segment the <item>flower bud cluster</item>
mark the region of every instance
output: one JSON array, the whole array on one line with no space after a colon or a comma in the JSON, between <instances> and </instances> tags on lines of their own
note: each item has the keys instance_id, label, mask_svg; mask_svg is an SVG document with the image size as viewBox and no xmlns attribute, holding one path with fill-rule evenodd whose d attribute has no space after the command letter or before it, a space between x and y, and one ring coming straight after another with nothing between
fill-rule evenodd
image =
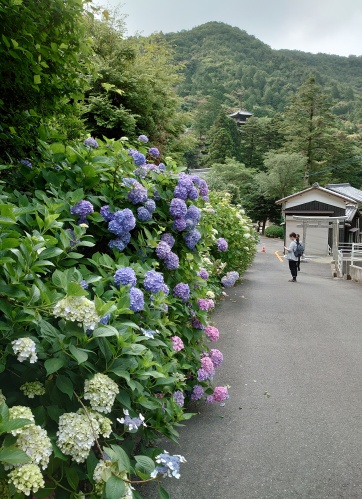
<instances>
[{"instance_id":1,"label":"flower bud cluster","mask_svg":"<svg viewBox=\"0 0 362 499\"><path fill-rule=\"evenodd\" d=\"M20 363L28 359L30 363L35 363L38 359L36 352L36 346L34 341L27 337L23 337L25 338L20 338L16 340L12 341L12 346L14 353L18 355L17 359Z\"/></svg>"},{"instance_id":2,"label":"flower bud cluster","mask_svg":"<svg viewBox=\"0 0 362 499\"><path fill-rule=\"evenodd\" d=\"M24 395L28 397L29 398L33 398L37 395L38 396L45 394L45 389L43 385L39 381L36 381L32 382L27 382L23 384L20 388L21 391L23 391Z\"/></svg>"},{"instance_id":3,"label":"flower bud cluster","mask_svg":"<svg viewBox=\"0 0 362 499\"><path fill-rule=\"evenodd\" d=\"M97 315L94 302L89 300L83 296L67 296L58 302L53 309L53 315L57 317L61 317L67 320L78 323L84 327L84 330L94 330L101 318Z\"/></svg>"}]
</instances>

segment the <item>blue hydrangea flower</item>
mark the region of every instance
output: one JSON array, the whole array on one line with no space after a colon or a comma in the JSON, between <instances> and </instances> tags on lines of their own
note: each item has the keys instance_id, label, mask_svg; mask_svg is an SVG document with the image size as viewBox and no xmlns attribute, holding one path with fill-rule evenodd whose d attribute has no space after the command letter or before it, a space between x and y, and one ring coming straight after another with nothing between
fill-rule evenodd
<instances>
[{"instance_id":1,"label":"blue hydrangea flower","mask_svg":"<svg viewBox=\"0 0 362 499\"><path fill-rule=\"evenodd\" d=\"M187 212L187 208L186 204L184 200L178 198L174 198L171 202L170 207L170 214L175 218L180 218L185 217L185 216Z\"/></svg>"},{"instance_id":2,"label":"blue hydrangea flower","mask_svg":"<svg viewBox=\"0 0 362 499\"><path fill-rule=\"evenodd\" d=\"M134 162L136 166L141 166L145 164L146 162L146 160L145 155L137 151L132 154L132 155Z\"/></svg>"},{"instance_id":3,"label":"blue hydrangea flower","mask_svg":"<svg viewBox=\"0 0 362 499\"><path fill-rule=\"evenodd\" d=\"M81 287L86 290L87 288L88 290L88 284L86 280L82 280L80 283Z\"/></svg>"},{"instance_id":4,"label":"blue hydrangea flower","mask_svg":"<svg viewBox=\"0 0 362 499\"><path fill-rule=\"evenodd\" d=\"M169 233L163 233L161 237L161 241L163 241L167 243L170 247L171 249L175 243L175 240L173 236Z\"/></svg>"},{"instance_id":5,"label":"blue hydrangea flower","mask_svg":"<svg viewBox=\"0 0 362 499\"><path fill-rule=\"evenodd\" d=\"M192 187L189 192L188 195L188 196L190 200L194 200L198 199L199 195L199 194L198 190L194 187Z\"/></svg>"},{"instance_id":6,"label":"blue hydrangea flower","mask_svg":"<svg viewBox=\"0 0 362 499\"><path fill-rule=\"evenodd\" d=\"M126 232L128 232L133 229L136 225L136 220L133 213L130 209L126 208L127 209L120 210L114 213L113 220L110 221L108 225L108 230L118 236L122 236Z\"/></svg>"},{"instance_id":7,"label":"blue hydrangea flower","mask_svg":"<svg viewBox=\"0 0 362 499\"><path fill-rule=\"evenodd\" d=\"M162 292L167 296L169 293L169 288L165 283L162 287Z\"/></svg>"},{"instance_id":8,"label":"blue hydrangea flower","mask_svg":"<svg viewBox=\"0 0 362 499\"><path fill-rule=\"evenodd\" d=\"M153 197L156 201L161 199L161 195L160 194L156 188L154 188L154 192Z\"/></svg>"},{"instance_id":9,"label":"blue hydrangea flower","mask_svg":"<svg viewBox=\"0 0 362 499\"><path fill-rule=\"evenodd\" d=\"M184 403L184 396L182 392L183 391L178 390L174 392L173 397L173 398L177 405L178 405L181 407L183 407Z\"/></svg>"},{"instance_id":10,"label":"blue hydrangea flower","mask_svg":"<svg viewBox=\"0 0 362 499\"><path fill-rule=\"evenodd\" d=\"M141 221L150 221L152 218L152 213L145 208L143 207L139 207L137 210L137 218Z\"/></svg>"},{"instance_id":11,"label":"blue hydrangea flower","mask_svg":"<svg viewBox=\"0 0 362 499\"><path fill-rule=\"evenodd\" d=\"M143 310L144 308L144 297L143 292L139 289L135 287L131 288L129 292L130 300L130 309L134 312L138 312Z\"/></svg>"},{"instance_id":12,"label":"blue hydrangea flower","mask_svg":"<svg viewBox=\"0 0 362 499\"><path fill-rule=\"evenodd\" d=\"M171 251L166 256L164 260L165 266L166 264L167 269L172 270L177 270L175 269L179 268L179 259L177 255Z\"/></svg>"},{"instance_id":13,"label":"blue hydrangea flower","mask_svg":"<svg viewBox=\"0 0 362 499\"><path fill-rule=\"evenodd\" d=\"M138 137L138 141L145 143L148 143L149 140L147 136L142 134Z\"/></svg>"},{"instance_id":14,"label":"blue hydrangea flower","mask_svg":"<svg viewBox=\"0 0 362 499\"><path fill-rule=\"evenodd\" d=\"M116 239L110 241L108 245L111 248L115 248L119 251L123 251L130 241L132 235L128 232L124 232L121 236L116 238Z\"/></svg>"},{"instance_id":15,"label":"blue hydrangea flower","mask_svg":"<svg viewBox=\"0 0 362 499\"><path fill-rule=\"evenodd\" d=\"M125 267L117 270L114 276L114 281L117 287L121 285L125 286L130 284L132 287L136 285L136 280L137 282L135 271L130 267Z\"/></svg>"},{"instance_id":16,"label":"blue hydrangea flower","mask_svg":"<svg viewBox=\"0 0 362 499\"><path fill-rule=\"evenodd\" d=\"M84 218L88 215L94 212L94 210L93 206L90 202L85 200L80 200L75 206L71 207L70 212L72 214L78 215L80 218Z\"/></svg>"},{"instance_id":17,"label":"blue hydrangea flower","mask_svg":"<svg viewBox=\"0 0 362 499\"><path fill-rule=\"evenodd\" d=\"M206 181L204 179L200 179L199 187L200 189L200 195L203 196L207 196L208 194L208 187Z\"/></svg>"},{"instance_id":18,"label":"blue hydrangea flower","mask_svg":"<svg viewBox=\"0 0 362 499\"><path fill-rule=\"evenodd\" d=\"M188 192L187 188L179 184L175 186L174 193L174 197L177 198L184 200L187 200L188 196Z\"/></svg>"},{"instance_id":19,"label":"blue hydrangea flower","mask_svg":"<svg viewBox=\"0 0 362 499\"><path fill-rule=\"evenodd\" d=\"M200 400L204 395L204 388L200 385L195 385L193 388L193 390L191 396L191 400L195 400L193 401Z\"/></svg>"},{"instance_id":20,"label":"blue hydrangea flower","mask_svg":"<svg viewBox=\"0 0 362 499\"><path fill-rule=\"evenodd\" d=\"M109 321L111 316L109 315L111 314L106 314L100 319L99 323L103 325L107 325Z\"/></svg>"},{"instance_id":21,"label":"blue hydrangea flower","mask_svg":"<svg viewBox=\"0 0 362 499\"><path fill-rule=\"evenodd\" d=\"M179 283L174 287L173 291L173 295L176 297L181 298L183 302L185 302L189 299L190 295L190 289L188 284L183 283Z\"/></svg>"},{"instance_id":22,"label":"blue hydrangea flower","mask_svg":"<svg viewBox=\"0 0 362 499\"><path fill-rule=\"evenodd\" d=\"M132 189L128 194L128 199L134 204L138 204L146 202L146 201L148 197L147 193L147 189L137 182L135 182Z\"/></svg>"},{"instance_id":23,"label":"blue hydrangea flower","mask_svg":"<svg viewBox=\"0 0 362 499\"><path fill-rule=\"evenodd\" d=\"M111 211L110 213L109 207L110 206L106 205L100 208L100 214L106 222L109 222L114 219L114 215Z\"/></svg>"},{"instance_id":24,"label":"blue hydrangea flower","mask_svg":"<svg viewBox=\"0 0 362 499\"><path fill-rule=\"evenodd\" d=\"M162 163L161 162L158 166L159 170L162 172L166 171L166 166Z\"/></svg>"},{"instance_id":25,"label":"blue hydrangea flower","mask_svg":"<svg viewBox=\"0 0 362 499\"><path fill-rule=\"evenodd\" d=\"M85 140L84 141L84 145L91 148L98 148L99 146L98 142L94 139L95 138L90 137Z\"/></svg>"},{"instance_id":26,"label":"blue hydrangea flower","mask_svg":"<svg viewBox=\"0 0 362 499\"><path fill-rule=\"evenodd\" d=\"M176 455L172 456L165 452L156 457L155 460L159 464L151 474L150 476L155 479L158 475L162 475L164 477L174 477L178 479L181 477L179 471L180 467L180 463L186 462L185 458L180 455Z\"/></svg>"},{"instance_id":27,"label":"blue hydrangea flower","mask_svg":"<svg viewBox=\"0 0 362 499\"><path fill-rule=\"evenodd\" d=\"M160 156L160 152L159 152L158 148L154 147L153 148L149 148L148 151L149 155L156 158Z\"/></svg>"},{"instance_id":28,"label":"blue hydrangea flower","mask_svg":"<svg viewBox=\"0 0 362 499\"><path fill-rule=\"evenodd\" d=\"M144 205L147 210L151 213L153 213L156 209L156 204L154 200L152 199L148 199L145 203Z\"/></svg>"},{"instance_id":29,"label":"blue hydrangea flower","mask_svg":"<svg viewBox=\"0 0 362 499\"><path fill-rule=\"evenodd\" d=\"M194 229L184 235L185 242L187 247L192 250L194 250L196 245L200 240L201 239L201 235L199 231L196 229Z\"/></svg>"},{"instance_id":30,"label":"blue hydrangea flower","mask_svg":"<svg viewBox=\"0 0 362 499\"><path fill-rule=\"evenodd\" d=\"M144 282L144 288L148 291L152 293L156 293L162 290L162 288L164 284L164 278L162 273L156 272L155 270L151 270L147 272L146 271Z\"/></svg>"},{"instance_id":31,"label":"blue hydrangea flower","mask_svg":"<svg viewBox=\"0 0 362 499\"><path fill-rule=\"evenodd\" d=\"M158 332L150 329L146 329L140 328L140 330L144 336L148 338L153 339L155 334Z\"/></svg>"},{"instance_id":32,"label":"blue hydrangea flower","mask_svg":"<svg viewBox=\"0 0 362 499\"><path fill-rule=\"evenodd\" d=\"M122 178L123 185L125 185L127 187L132 187L136 182L137 184L137 180L133 178Z\"/></svg>"},{"instance_id":33,"label":"blue hydrangea flower","mask_svg":"<svg viewBox=\"0 0 362 499\"><path fill-rule=\"evenodd\" d=\"M24 159L20 161L20 165L21 164L28 167L28 168L32 168L32 164L30 160L26 159Z\"/></svg>"}]
</instances>

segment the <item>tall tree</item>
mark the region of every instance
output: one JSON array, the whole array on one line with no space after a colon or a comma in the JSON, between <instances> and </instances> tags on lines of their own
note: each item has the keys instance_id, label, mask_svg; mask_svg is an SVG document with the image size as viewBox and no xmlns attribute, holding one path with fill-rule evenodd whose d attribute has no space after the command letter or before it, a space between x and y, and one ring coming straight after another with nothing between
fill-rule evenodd
<instances>
[{"instance_id":1,"label":"tall tree","mask_svg":"<svg viewBox=\"0 0 362 499\"><path fill-rule=\"evenodd\" d=\"M336 145L334 139L334 131L336 127L336 118L332 113L330 109L331 105L326 95L322 93L321 87L317 85L314 78L309 78L299 89L294 97L292 98L290 106L286 108L282 130L284 133L286 141L284 147L285 152L303 154L306 158L306 179L310 175L314 175L314 180L319 180L315 172L323 170L330 165L336 150Z\"/></svg>"}]
</instances>

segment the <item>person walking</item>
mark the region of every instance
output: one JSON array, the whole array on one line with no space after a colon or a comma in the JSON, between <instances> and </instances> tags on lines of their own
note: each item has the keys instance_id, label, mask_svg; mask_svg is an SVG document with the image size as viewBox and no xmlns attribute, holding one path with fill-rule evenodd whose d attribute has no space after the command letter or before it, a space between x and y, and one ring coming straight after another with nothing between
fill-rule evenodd
<instances>
[{"instance_id":1,"label":"person walking","mask_svg":"<svg viewBox=\"0 0 362 499\"><path fill-rule=\"evenodd\" d=\"M297 248L297 244L296 242L297 236L295 232L293 232L289 234L290 242L289 247L284 246L284 248L287 252L287 257L292 278L288 281L290 282L297 282L297 273L298 257L294 255L296 254L294 252Z\"/></svg>"},{"instance_id":2,"label":"person walking","mask_svg":"<svg viewBox=\"0 0 362 499\"><path fill-rule=\"evenodd\" d=\"M300 269L300 265L301 257L303 255L299 255L298 257L297 264L297 270L299 273ZM297 246L300 242L300 235L298 234L296 234L296 240Z\"/></svg>"}]
</instances>

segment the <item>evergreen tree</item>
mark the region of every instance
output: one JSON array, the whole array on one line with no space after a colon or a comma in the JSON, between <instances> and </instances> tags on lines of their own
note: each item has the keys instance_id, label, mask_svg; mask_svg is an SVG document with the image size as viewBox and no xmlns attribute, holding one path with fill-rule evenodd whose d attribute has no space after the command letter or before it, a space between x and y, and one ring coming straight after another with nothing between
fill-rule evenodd
<instances>
[{"instance_id":1,"label":"evergreen tree","mask_svg":"<svg viewBox=\"0 0 362 499\"><path fill-rule=\"evenodd\" d=\"M227 158L232 158L239 159L240 145L240 133L235 121L227 115L226 111L222 110L213 125L210 131L209 138L210 142L208 160L208 164L212 165L215 163L224 163Z\"/></svg>"}]
</instances>

